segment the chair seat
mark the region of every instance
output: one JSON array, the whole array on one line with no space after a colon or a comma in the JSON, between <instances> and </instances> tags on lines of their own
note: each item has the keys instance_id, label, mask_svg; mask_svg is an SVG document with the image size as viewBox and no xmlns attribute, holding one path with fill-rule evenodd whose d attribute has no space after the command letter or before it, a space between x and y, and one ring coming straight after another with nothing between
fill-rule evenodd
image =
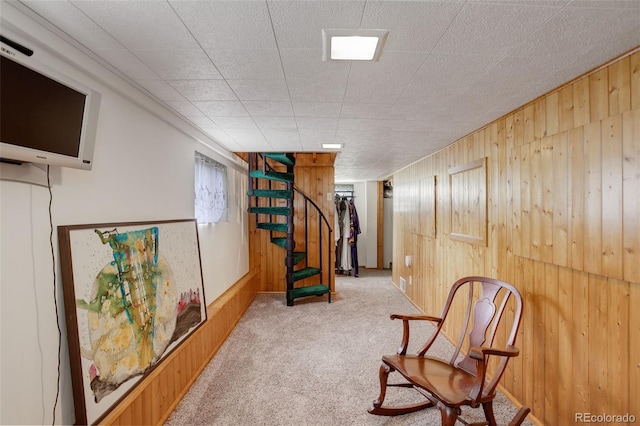
<instances>
[{"instance_id":1,"label":"chair seat","mask_svg":"<svg viewBox=\"0 0 640 426\"><path fill-rule=\"evenodd\" d=\"M476 380L474 376L437 358L394 354L394 355L384 355L381 361L396 370L410 382L428 391L451 407L456 407L469 404L468 398Z\"/></svg>"}]
</instances>

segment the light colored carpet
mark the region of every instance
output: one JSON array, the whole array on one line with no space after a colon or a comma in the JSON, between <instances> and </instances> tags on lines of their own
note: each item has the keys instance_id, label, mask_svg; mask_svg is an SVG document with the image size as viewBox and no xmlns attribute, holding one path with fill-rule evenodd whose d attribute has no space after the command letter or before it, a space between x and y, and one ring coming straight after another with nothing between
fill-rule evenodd
<instances>
[{"instance_id":1,"label":"light colored carpet","mask_svg":"<svg viewBox=\"0 0 640 426\"><path fill-rule=\"evenodd\" d=\"M326 301L326 296L298 299L293 307L286 307L284 295L259 294L237 326L167 421L166 425L393 425L440 425L440 412L433 408L402 416L386 417L370 415L367 410L379 393L378 372L382 355L395 353L402 337L402 321L388 319L391 313L418 313L417 309L392 285L390 271L362 269L359 278L340 274L336 278L336 292L330 305ZM500 394L494 404L497 422L506 425L518 410ZM388 388L386 402L400 401L407 402L425 400L415 390ZM431 325L419 321L412 329L413 350L428 338ZM465 421L479 421L485 419L480 408L475 410L462 410ZM444 339L436 344L441 354L452 353L453 347Z\"/></svg>"}]
</instances>

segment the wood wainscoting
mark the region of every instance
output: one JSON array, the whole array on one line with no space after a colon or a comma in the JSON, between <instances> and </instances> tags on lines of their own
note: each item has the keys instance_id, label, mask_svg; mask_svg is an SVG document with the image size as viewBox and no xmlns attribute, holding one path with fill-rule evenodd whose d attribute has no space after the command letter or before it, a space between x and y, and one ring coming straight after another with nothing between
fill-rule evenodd
<instances>
[{"instance_id":1,"label":"wood wainscoting","mask_svg":"<svg viewBox=\"0 0 640 426\"><path fill-rule=\"evenodd\" d=\"M575 424L577 414L630 415L640 418L640 293L640 47L631 52L527 104L394 175L394 284L407 279L406 296L425 313L439 315L451 285L464 275L484 275L513 283L524 297L524 317L517 341L522 354L511 361L500 384L515 401L532 408L531 418L545 425ZM468 164L487 165L459 178L457 173ZM465 241L454 234L469 234L477 238ZM412 256L411 266L405 266L404 256ZM429 224L435 216L435 231Z\"/></svg>"},{"instance_id":2,"label":"wood wainscoting","mask_svg":"<svg viewBox=\"0 0 640 426\"><path fill-rule=\"evenodd\" d=\"M253 300L260 286L260 274L257 269L253 269L207 307L208 320L177 348L156 368L112 411L105 418L100 424L115 425L159 425L163 424L229 335Z\"/></svg>"}]
</instances>

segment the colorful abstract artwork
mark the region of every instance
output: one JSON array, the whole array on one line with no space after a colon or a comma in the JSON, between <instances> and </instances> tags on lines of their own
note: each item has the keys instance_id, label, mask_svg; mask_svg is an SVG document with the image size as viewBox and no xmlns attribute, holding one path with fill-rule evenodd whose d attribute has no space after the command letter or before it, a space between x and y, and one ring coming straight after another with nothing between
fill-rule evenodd
<instances>
[{"instance_id":1,"label":"colorful abstract artwork","mask_svg":"<svg viewBox=\"0 0 640 426\"><path fill-rule=\"evenodd\" d=\"M93 424L98 421L175 347L206 319L206 313L196 226L193 220L150 223L66 226L58 228L70 354L76 411L76 422Z\"/></svg>"}]
</instances>

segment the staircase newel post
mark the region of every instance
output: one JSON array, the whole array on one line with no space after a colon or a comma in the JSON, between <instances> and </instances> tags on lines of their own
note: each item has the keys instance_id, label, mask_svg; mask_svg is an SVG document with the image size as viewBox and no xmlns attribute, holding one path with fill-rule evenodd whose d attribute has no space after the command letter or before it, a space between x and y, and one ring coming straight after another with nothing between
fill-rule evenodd
<instances>
[{"instance_id":1,"label":"staircase newel post","mask_svg":"<svg viewBox=\"0 0 640 426\"><path fill-rule=\"evenodd\" d=\"M252 197L254 194L254 190L257 189L257 179L254 179L251 175L251 171L257 168L257 159L254 153L249 153L248 158L247 176L248 178L248 189L247 194L248 198L247 203L247 211L249 212L251 208L252 201ZM256 227L259 221L257 213L255 219ZM256 207L258 202L256 196L255 203Z\"/></svg>"},{"instance_id":2,"label":"staircase newel post","mask_svg":"<svg viewBox=\"0 0 640 426\"><path fill-rule=\"evenodd\" d=\"M319 213L318 216L318 250L319 256L320 276L322 281L323 271L323 255L322 234L323 233L322 226L322 217Z\"/></svg>"},{"instance_id":3,"label":"staircase newel post","mask_svg":"<svg viewBox=\"0 0 640 426\"><path fill-rule=\"evenodd\" d=\"M332 265L332 261L336 257L331 255L333 244L332 234L332 230L327 223L328 231L328 242L327 246L328 250L327 262L328 270L327 268L328 281L327 285L329 289L328 294L328 303L331 303L331 296L332 270L334 269L334 265Z\"/></svg>"},{"instance_id":4,"label":"staircase newel post","mask_svg":"<svg viewBox=\"0 0 640 426\"><path fill-rule=\"evenodd\" d=\"M253 194L253 181L251 175L252 166L253 158L253 153L249 153L248 158L247 176L248 180L248 194L247 192L248 199L248 203L247 204L249 208L251 205L251 197Z\"/></svg>"},{"instance_id":5,"label":"staircase newel post","mask_svg":"<svg viewBox=\"0 0 640 426\"><path fill-rule=\"evenodd\" d=\"M286 284L287 306L293 306L294 302L291 294L294 287L293 275L294 269L294 188L294 181L290 181L286 183L287 190L291 191L292 196L287 199L287 206L289 209L289 213L287 217L287 229L286 252L286 258L285 262L286 266ZM294 166L291 165L287 165L287 173L294 174Z\"/></svg>"}]
</instances>

